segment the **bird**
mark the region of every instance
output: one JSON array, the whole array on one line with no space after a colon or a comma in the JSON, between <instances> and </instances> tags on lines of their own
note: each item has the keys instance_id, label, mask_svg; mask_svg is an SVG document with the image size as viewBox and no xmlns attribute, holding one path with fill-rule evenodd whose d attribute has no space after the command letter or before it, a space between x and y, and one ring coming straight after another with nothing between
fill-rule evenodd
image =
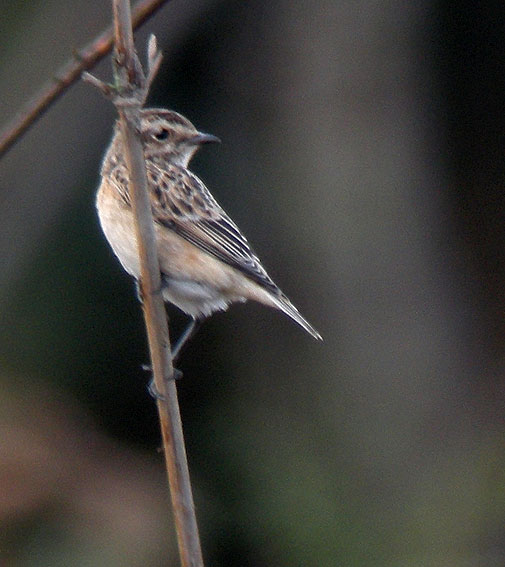
<instances>
[{"instance_id":1,"label":"bird","mask_svg":"<svg viewBox=\"0 0 505 567\"><path fill-rule=\"evenodd\" d=\"M282 311L313 337L322 341L321 335L301 314L270 277L243 234L214 198L203 182L188 169L189 161L204 144L221 142L216 136L198 131L188 119L175 111L162 108L145 108L141 110L139 132L143 147L147 176L149 198L154 222L163 298L190 317L190 322L172 350L173 360L203 321L217 311L225 311L231 304L251 300ZM100 171L101 179L96 198L96 205L101 228L115 255L125 270L138 281L140 277L140 267L129 188L129 178L118 120L115 125L112 139L105 154Z\"/></svg>"}]
</instances>

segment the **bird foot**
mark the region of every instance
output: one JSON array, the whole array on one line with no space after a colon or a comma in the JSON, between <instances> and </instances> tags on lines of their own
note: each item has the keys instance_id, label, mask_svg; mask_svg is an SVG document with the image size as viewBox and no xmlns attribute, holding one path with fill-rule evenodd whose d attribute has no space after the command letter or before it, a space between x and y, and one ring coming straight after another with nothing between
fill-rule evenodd
<instances>
[{"instance_id":1,"label":"bird foot","mask_svg":"<svg viewBox=\"0 0 505 567\"><path fill-rule=\"evenodd\" d=\"M159 392L154 381L154 378L152 378L149 383L147 387L149 393L151 397L157 400L165 401L166 398ZM183 372L178 369L173 368L173 373L170 379L175 380L180 380L183 376ZM141 367L145 370L151 371L151 367L148 365L144 365Z\"/></svg>"},{"instance_id":2,"label":"bird foot","mask_svg":"<svg viewBox=\"0 0 505 567\"><path fill-rule=\"evenodd\" d=\"M138 300L141 305L144 305L144 302L145 294L142 287L141 281L137 279L135 279L135 285L136 295ZM163 287L164 286L161 286L153 292L153 295L157 295L162 293Z\"/></svg>"}]
</instances>

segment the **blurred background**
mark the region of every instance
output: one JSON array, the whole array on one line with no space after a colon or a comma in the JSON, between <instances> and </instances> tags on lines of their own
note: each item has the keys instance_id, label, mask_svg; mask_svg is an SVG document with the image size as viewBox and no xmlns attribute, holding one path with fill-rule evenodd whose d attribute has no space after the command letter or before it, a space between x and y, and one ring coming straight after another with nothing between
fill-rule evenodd
<instances>
[{"instance_id":1,"label":"blurred background","mask_svg":"<svg viewBox=\"0 0 505 567\"><path fill-rule=\"evenodd\" d=\"M143 55L148 34L154 32L166 57L149 102L181 111L202 130L220 136L223 145L203 149L192 167L246 234L272 276L326 340L318 344L281 314L255 304L236 306L208 321L182 357L179 393L206 565L248 567L285 566L502 567L505 563L505 151L505 8L502 2L346 2L339 0L290 1L172 0L136 34ZM94 207L100 161L111 134L116 111L94 88L79 82L56 104L0 162L0 565L149 566L178 565L155 406L146 389L150 377L140 367L148 361L142 319L132 283L113 256L101 234ZM72 54L111 22L108 1L5 0L0 5L0 124L4 124ZM184 327L185 317L170 309L173 337ZM108 59L93 71L104 80L111 76Z\"/></svg>"}]
</instances>

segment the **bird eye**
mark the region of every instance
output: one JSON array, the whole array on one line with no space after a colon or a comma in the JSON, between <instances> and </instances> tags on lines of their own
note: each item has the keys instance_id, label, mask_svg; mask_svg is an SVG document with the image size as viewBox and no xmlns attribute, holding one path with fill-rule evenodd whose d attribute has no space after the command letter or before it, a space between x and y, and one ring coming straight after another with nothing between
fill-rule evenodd
<instances>
[{"instance_id":1,"label":"bird eye","mask_svg":"<svg viewBox=\"0 0 505 567\"><path fill-rule=\"evenodd\" d=\"M165 140L167 139L169 135L169 131L167 129L163 128L161 131L155 134L156 139L162 141L160 140Z\"/></svg>"}]
</instances>

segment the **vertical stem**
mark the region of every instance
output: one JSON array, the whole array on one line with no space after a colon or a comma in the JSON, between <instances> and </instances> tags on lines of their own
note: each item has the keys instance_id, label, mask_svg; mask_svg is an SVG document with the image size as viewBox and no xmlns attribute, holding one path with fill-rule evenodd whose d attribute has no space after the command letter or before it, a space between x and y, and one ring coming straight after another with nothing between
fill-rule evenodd
<instances>
[{"instance_id":1,"label":"vertical stem","mask_svg":"<svg viewBox=\"0 0 505 567\"><path fill-rule=\"evenodd\" d=\"M119 82L120 92L126 93L126 100L118 99L116 103L120 117L120 125L125 151L125 156L130 176L129 185L141 270L140 282L143 299L144 314L155 386L159 393L157 403L176 527L182 567L203 567L203 562L186 454L176 388L174 380L167 319L161 294L160 272L156 244L155 230L151 211L142 143L139 134L140 109L146 93L140 92L145 84L145 78L134 50L129 0L113 0L116 37L116 76Z\"/></svg>"}]
</instances>

